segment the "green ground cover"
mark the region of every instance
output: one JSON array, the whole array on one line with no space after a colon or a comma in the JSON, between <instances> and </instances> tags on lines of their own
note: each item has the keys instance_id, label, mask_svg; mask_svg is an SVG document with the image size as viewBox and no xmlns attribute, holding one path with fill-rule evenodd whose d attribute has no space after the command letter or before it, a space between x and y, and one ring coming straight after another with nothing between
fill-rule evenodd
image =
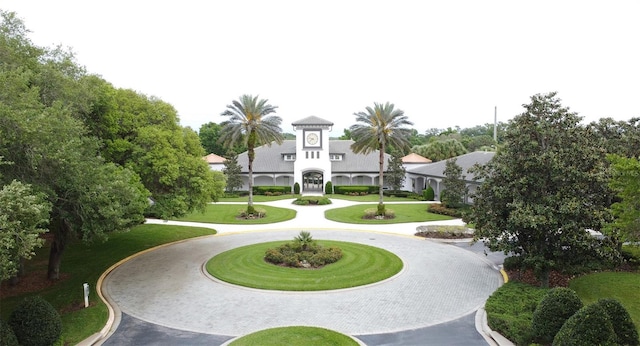
<instances>
[{"instance_id":1,"label":"green ground cover","mask_svg":"<svg viewBox=\"0 0 640 346\"><path fill-rule=\"evenodd\" d=\"M342 208L329 209L325 213L325 217L330 220L347 223L358 224L388 224L414 222L420 222L444 220L449 220L454 218L448 216L430 213L426 211L428 205L421 203L413 203L409 204L385 204L386 208L393 210L395 214L395 218L382 220L370 220L362 219L365 209L375 208L375 205L367 204L356 205Z\"/></svg>"},{"instance_id":2,"label":"green ground cover","mask_svg":"<svg viewBox=\"0 0 640 346\"><path fill-rule=\"evenodd\" d=\"M62 314L63 330L59 345L75 344L101 330L104 326L108 317L107 308L98 297L95 289L97 281L104 271L118 261L143 250L167 243L195 237L215 234L214 230L203 228L160 225L140 225L126 232L109 233L109 240L103 243L85 244L80 242L70 245L65 251L61 265L61 273L67 278L50 287L38 292L28 293L17 296L3 298L0 311L2 318L6 321L14 307L26 296L38 294L51 303ZM46 270L48 251L47 246L38 250L36 257L27 263L27 272ZM77 309L83 305L82 286L86 281L90 286L90 307ZM45 277L46 271L40 274Z\"/></svg>"},{"instance_id":3,"label":"green ground cover","mask_svg":"<svg viewBox=\"0 0 640 346\"><path fill-rule=\"evenodd\" d=\"M318 346L333 345L347 346L352 345L359 345L356 341L345 335L326 329L313 327L296 326L292 327L285 327L269 329L253 333L240 338L230 343L230 346L244 346L255 345L270 346L293 345Z\"/></svg>"},{"instance_id":4,"label":"green ground cover","mask_svg":"<svg viewBox=\"0 0 640 346\"><path fill-rule=\"evenodd\" d=\"M211 223L224 224L265 224L285 221L293 219L296 215L296 211L292 209L275 207L256 204L253 207L266 210L266 217L253 219L236 219L241 210L246 210L247 205L235 204L208 204L204 212L197 211L188 214L183 217L174 219L178 221L185 221Z\"/></svg>"},{"instance_id":5,"label":"green ground cover","mask_svg":"<svg viewBox=\"0 0 640 346\"><path fill-rule=\"evenodd\" d=\"M304 291L328 290L359 286L380 281L397 274L403 267L401 259L394 254L380 248L354 243L323 240L317 240L318 244L327 247L333 246L338 247L343 251L343 257L338 262L316 269L302 269L279 266L266 262L264 258L267 249L276 247L288 241L281 241L262 243L241 247L224 252L215 256L207 262L206 269L212 276L227 282L248 287L273 290Z\"/></svg>"}]
</instances>

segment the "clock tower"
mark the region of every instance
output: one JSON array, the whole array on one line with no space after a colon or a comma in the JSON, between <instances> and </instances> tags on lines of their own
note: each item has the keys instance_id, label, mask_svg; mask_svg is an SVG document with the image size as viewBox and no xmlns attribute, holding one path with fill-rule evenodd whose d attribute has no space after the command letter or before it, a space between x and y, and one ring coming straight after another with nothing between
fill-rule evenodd
<instances>
[{"instance_id":1,"label":"clock tower","mask_svg":"<svg viewBox=\"0 0 640 346\"><path fill-rule=\"evenodd\" d=\"M296 133L296 158L294 164L294 181L299 183L302 193L323 193L325 183L332 180L331 163L329 155L329 133L332 129L333 123L315 116L310 116L293 123L292 124Z\"/></svg>"}]
</instances>

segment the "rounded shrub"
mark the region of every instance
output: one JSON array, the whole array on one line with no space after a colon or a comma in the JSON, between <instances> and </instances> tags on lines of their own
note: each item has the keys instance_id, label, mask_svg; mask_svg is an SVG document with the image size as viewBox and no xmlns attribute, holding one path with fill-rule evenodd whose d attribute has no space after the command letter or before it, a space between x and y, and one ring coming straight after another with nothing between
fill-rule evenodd
<instances>
[{"instance_id":1,"label":"rounded shrub","mask_svg":"<svg viewBox=\"0 0 640 346\"><path fill-rule=\"evenodd\" d=\"M591 304L582 308L567 320L553 340L553 346L564 346L607 345L616 345L616 336L611 322L608 315L601 307L596 304Z\"/></svg>"},{"instance_id":2,"label":"rounded shrub","mask_svg":"<svg viewBox=\"0 0 640 346\"><path fill-rule=\"evenodd\" d=\"M294 194L300 194L300 185L297 181L294 185Z\"/></svg>"},{"instance_id":3,"label":"rounded shrub","mask_svg":"<svg viewBox=\"0 0 640 346\"><path fill-rule=\"evenodd\" d=\"M9 323L18 340L19 344L23 345L44 346L50 346L59 339L62 329L62 323L59 313L55 310L51 304L38 295L33 297L29 297L22 301L11 314L9 319Z\"/></svg>"},{"instance_id":4,"label":"rounded shrub","mask_svg":"<svg viewBox=\"0 0 640 346\"><path fill-rule=\"evenodd\" d=\"M9 324L4 321L5 320L0 319L0 345L5 346L18 346L19 344L14 332L13 331Z\"/></svg>"},{"instance_id":5,"label":"rounded shrub","mask_svg":"<svg viewBox=\"0 0 640 346\"><path fill-rule=\"evenodd\" d=\"M427 201L433 201L435 198L435 194L434 189L430 186L428 186L427 189L423 190L423 199Z\"/></svg>"},{"instance_id":6,"label":"rounded shrub","mask_svg":"<svg viewBox=\"0 0 640 346\"><path fill-rule=\"evenodd\" d=\"M543 344L548 344L552 342L556 334L567 320L583 306L581 301L576 292L571 289L562 287L558 287L550 290L543 298L537 306L532 317L532 330L534 335L534 339Z\"/></svg>"},{"instance_id":7,"label":"rounded shrub","mask_svg":"<svg viewBox=\"0 0 640 346\"><path fill-rule=\"evenodd\" d=\"M333 186L331 181L328 181L325 185L325 194L333 194Z\"/></svg>"},{"instance_id":8,"label":"rounded shrub","mask_svg":"<svg viewBox=\"0 0 640 346\"><path fill-rule=\"evenodd\" d=\"M607 313L613 327L616 338L616 343L620 345L639 346L640 342L639 336L631 317L628 312L618 300L611 298L599 299L595 304L599 307L599 308Z\"/></svg>"}]
</instances>

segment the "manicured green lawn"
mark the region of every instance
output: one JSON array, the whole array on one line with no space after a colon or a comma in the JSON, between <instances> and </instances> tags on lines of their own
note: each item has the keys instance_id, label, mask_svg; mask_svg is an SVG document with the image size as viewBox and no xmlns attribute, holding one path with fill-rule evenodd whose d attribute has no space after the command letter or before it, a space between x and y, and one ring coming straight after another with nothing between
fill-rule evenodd
<instances>
[{"instance_id":1,"label":"manicured green lawn","mask_svg":"<svg viewBox=\"0 0 640 346\"><path fill-rule=\"evenodd\" d=\"M266 210L266 217L247 220L240 220L236 219L240 211L246 209L247 205L231 204L208 204L204 213L196 211L174 220L197 222L225 224L265 224L285 221L293 219L296 215L296 211L292 209L274 207L270 206L255 204L254 207Z\"/></svg>"},{"instance_id":2,"label":"manicured green lawn","mask_svg":"<svg viewBox=\"0 0 640 346\"><path fill-rule=\"evenodd\" d=\"M273 290L306 291L327 290L359 286L380 281L397 274L403 267L401 259L394 254L382 249L361 244L344 242L319 240L318 243L325 247L336 246L342 249L343 257L337 262L318 269L304 269L284 267L271 264L264 260L265 251L270 248L274 248L287 241L281 241L262 243L241 247L224 252L215 256L207 262L206 269L212 276L227 282L248 287Z\"/></svg>"},{"instance_id":3,"label":"manicured green lawn","mask_svg":"<svg viewBox=\"0 0 640 346\"><path fill-rule=\"evenodd\" d=\"M38 294L51 303L57 310L62 312L63 332L59 345L76 344L86 338L102 329L106 323L108 315L106 307L98 297L95 289L97 281L101 274L111 266L120 260L143 250L163 244L194 237L216 234L214 230L204 228L158 225L140 225L127 232L110 233L108 242L87 245L79 242L68 246L63 255L61 267L61 273L68 275L68 279L64 280L49 288L33 294ZM27 263L28 271L37 270L46 270L48 248L41 248L37 253L37 257ZM13 297L2 299L0 312L3 319L7 320L11 312L18 303L29 294ZM85 282L89 284L91 291L89 296L90 304L89 308L70 311L72 307L81 306L83 301L82 286Z\"/></svg>"},{"instance_id":4,"label":"manicured green lawn","mask_svg":"<svg viewBox=\"0 0 640 346\"><path fill-rule=\"evenodd\" d=\"M575 290L585 305L596 301L601 298L614 298L620 301L632 317L637 330L640 332L640 273L636 272L600 272L579 277L571 281L569 287Z\"/></svg>"},{"instance_id":5,"label":"manicured green lawn","mask_svg":"<svg viewBox=\"0 0 640 346\"><path fill-rule=\"evenodd\" d=\"M300 197L301 195L290 194L286 195L275 196L255 195L253 197L253 202L267 202L281 200L290 199L294 199ZM227 202L239 202L248 203L248 196L244 196L242 197L227 197L219 198L218 202L224 203Z\"/></svg>"},{"instance_id":6,"label":"manicured green lawn","mask_svg":"<svg viewBox=\"0 0 640 346\"><path fill-rule=\"evenodd\" d=\"M412 222L419 222L443 220L449 220L454 218L437 214L427 213L427 205L422 203L415 204L385 204L387 209L392 209L395 213L395 219L379 220L366 220L362 219L365 209L374 208L377 206L365 204L326 210L325 217L330 220L347 223L360 224L388 224Z\"/></svg>"},{"instance_id":7,"label":"manicured green lawn","mask_svg":"<svg viewBox=\"0 0 640 346\"><path fill-rule=\"evenodd\" d=\"M345 335L327 329L312 327L294 326L296 327L285 327L269 329L257 332L247 335L232 342L229 346L252 346L256 345L267 346L296 345L314 346L337 345L343 346L358 345L356 341Z\"/></svg>"}]
</instances>

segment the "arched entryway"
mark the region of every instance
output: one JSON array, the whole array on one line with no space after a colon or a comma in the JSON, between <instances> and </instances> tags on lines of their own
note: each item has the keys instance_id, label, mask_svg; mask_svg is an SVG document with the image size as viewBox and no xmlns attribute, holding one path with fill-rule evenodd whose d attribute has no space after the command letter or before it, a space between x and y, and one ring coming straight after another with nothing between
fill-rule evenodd
<instances>
[{"instance_id":1,"label":"arched entryway","mask_svg":"<svg viewBox=\"0 0 640 346\"><path fill-rule=\"evenodd\" d=\"M315 171L311 171L303 174L303 181L302 192L322 192L324 187L324 181L322 172Z\"/></svg>"}]
</instances>

